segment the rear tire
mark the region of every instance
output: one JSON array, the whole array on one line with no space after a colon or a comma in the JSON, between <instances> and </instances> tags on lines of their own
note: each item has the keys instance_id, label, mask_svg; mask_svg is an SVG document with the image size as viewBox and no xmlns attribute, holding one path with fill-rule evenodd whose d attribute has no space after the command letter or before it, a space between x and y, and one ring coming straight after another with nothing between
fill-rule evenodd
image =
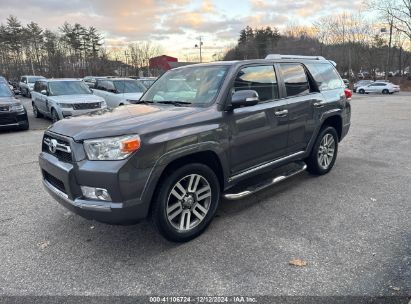
<instances>
[{"instance_id":1,"label":"rear tire","mask_svg":"<svg viewBox=\"0 0 411 304\"><path fill-rule=\"evenodd\" d=\"M191 163L169 172L162 180L158 186L156 193L159 193L153 198L152 207L151 218L156 228L167 240L175 242L186 242L200 235L206 229L213 219L220 201L220 185L217 177L213 170L201 163Z\"/></svg>"},{"instance_id":2,"label":"rear tire","mask_svg":"<svg viewBox=\"0 0 411 304\"><path fill-rule=\"evenodd\" d=\"M329 172L333 167L337 157L338 149L338 136L337 132L334 127L328 126L324 126L321 130L315 142L309 157L306 159L307 169L310 173L317 175L323 175Z\"/></svg>"},{"instance_id":3,"label":"rear tire","mask_svg":"<svg viewBox=\"0 0 411 304\"><path fill-rule=\"evenodd\" d=\"M389 94L389 90L388 89L384 89L383 91L382 89L382 94Z\"/></svg>"}]
</instances>

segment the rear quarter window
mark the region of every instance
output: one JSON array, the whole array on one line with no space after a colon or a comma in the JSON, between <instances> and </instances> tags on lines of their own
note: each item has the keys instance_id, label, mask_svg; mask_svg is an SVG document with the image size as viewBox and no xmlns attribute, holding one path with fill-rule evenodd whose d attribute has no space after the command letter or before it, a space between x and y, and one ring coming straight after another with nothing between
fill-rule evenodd
<instances>
[{"instance_id":1,"label":"rear quarter window","mask_svg":"<svg viewBox=\"0 0 411 304\"><path fill-rule=\"evenodd\" d=\"M344 88L344 83L335 68L331 64L327 63L307 63L306 66L316 82L320 91L324 91L337 89Z\"/></svg>"}]
</instances>

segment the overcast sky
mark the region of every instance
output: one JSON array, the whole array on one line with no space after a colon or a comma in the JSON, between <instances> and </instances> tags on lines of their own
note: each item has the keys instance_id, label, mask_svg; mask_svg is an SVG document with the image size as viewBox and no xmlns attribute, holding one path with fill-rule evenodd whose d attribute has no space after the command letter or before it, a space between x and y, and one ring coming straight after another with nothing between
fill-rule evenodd
<instances>
[{"instance_id":1,"label":"overcast sky","mask_svg":"<svg viewBox=\"0 0 411 304\"><path fill-rule=\"evenodd\" d=\"M180 61L184 61L186 55L197 54L194 47L200 34L204 39L205 57L209 57L213 54L235 42L238 37L239 31L247 25L258 27L270 25L282 28L288 24L309 25L321 16L360 9L362 0L259 0L196 0L192 1L182 0L35 0L14 1L0 0L0 22L4 22L10 14L17 16L24 24L33 21L44 27L51 29L56 29L66 21L73 23L77 22L83 25L96 27L104 34L106 45L110 47L122 46L131 42L141 40L150 40L160 45L166 54L180 57Z\"/></svg>"}]
</instances>

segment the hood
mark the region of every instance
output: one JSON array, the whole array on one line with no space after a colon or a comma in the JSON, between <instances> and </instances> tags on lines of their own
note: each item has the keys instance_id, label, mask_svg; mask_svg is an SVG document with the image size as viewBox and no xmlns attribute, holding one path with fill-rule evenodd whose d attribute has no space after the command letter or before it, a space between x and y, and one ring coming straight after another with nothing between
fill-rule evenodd
<instances>
[{"instance_id":1,"label":"hood","mask_svg":"<svg viewBox=\"0 0 411 304\"><path fill-rule=\"evenodd\" d=\"M203 108L183 107L178 107L166 105L128 105L111 109L107 109L84 115L61 120L52 125L49 129L52 132L71 137L78 141L87 139L116 136L131 134L143 134L146 132L153 132L156 130L161 130L167 128L170 124L168 120L192 114L204 110Z\"/></svg>"},{"instance_id":2,"label":"hood","mask_svg":"<svg viewBox=\"0 0 411 304\"><path fill-rule=\"evenodd\" d=\"M18 103L20 103L20 100L19 100L14 97L0 97L0 106L10 105Z\"/></svg>"},{"instance_id":3,"label":"hood","mask_svg":"<svg viewBox=\"0 0 411 304\"><path fill-rule=\"evenodd\" d=\"M59 103L87 103L100 102L104 101L104 99L98 96L91 94L79 94L75 95L70 95L50 96L48 97L49 99Z\"/></svg>"}]
</instances>

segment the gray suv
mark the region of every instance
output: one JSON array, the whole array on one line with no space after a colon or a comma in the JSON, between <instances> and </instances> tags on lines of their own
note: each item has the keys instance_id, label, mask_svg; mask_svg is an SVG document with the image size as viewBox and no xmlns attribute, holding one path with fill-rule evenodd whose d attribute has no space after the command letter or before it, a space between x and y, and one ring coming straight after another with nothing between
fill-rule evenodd
<instances>
[{"instance_id":1,"label":"gray suv","mask_svg":"<svg viewBox=\"0 0 411 304\"><path fill-rule=\"evenodd\" d=\"M45 132L39 159L45 189L61 204L83 217L107 223L120 224L132 223L150 216L161 234L171 241L188 241L203 232L213 219L222 196L231 200L243 198L307 169L310 173L320 175L329 173L337 158L338 145L348 132L350 126L351 106L344 90L344 84L332 62L320 57L290 56L273 55L264 60L220 62L187 66L168 71L149 88L136 104L105 110L93 115L77 117L57 122Z\"/></svg>"}]
</instances>

